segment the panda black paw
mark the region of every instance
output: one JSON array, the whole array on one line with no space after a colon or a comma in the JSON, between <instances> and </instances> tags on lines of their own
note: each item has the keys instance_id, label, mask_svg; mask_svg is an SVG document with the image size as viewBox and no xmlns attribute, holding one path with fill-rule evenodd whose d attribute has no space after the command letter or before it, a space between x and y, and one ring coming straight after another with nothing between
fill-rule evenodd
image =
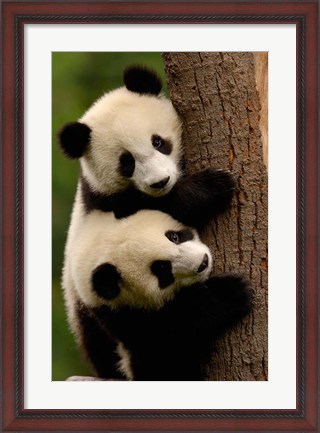
<instances>
[{"instance_id":1,"label":"panda black paw","mask_svg":"<svg viewBox=\"0 0 320 433\"><path fill-rule=\"evenodd\" d=\"M205 283L208 288L212 290L212 294L216 297L219 305L225 305L226 309L230 311L234 311L235 314L243 316L249 313L252 309L254 292L249 283L246 279L239 275L222 275L220 276L212 277Z\"/></svg>"},{"instance_id":2,"label":"panda black paw","mask_svg":"<svg viewBox=\"0 0 320 433\"><path fill-rule=\"evenodd\" d=\"M246 280L240 276L228 275L209 278L204 284L203 289L198 291L198 301L194 301L193 304L196 309L196 315L197 320L194 320L194 325L197 330L201 330L203 336L205 332L213 333L215 339L217 338L233 327L249 314L253 305L253 292Z\"/></svg>"},{"instance_id":3,"label":"panda black paw","mask_svg":"<svg viewBox=\"0 0 320 433\"><path fill-rule=\"evenodd\" d=\"M229 205L236 189L236 183L234 177L231 172L220 169L212 168L208 168L199 173L202 175L202 182L209 186L211 195L213 200L219 200L222 206L221 210L225 210Z\"/></svg>"},{"instance_id":4,"label":"panda black paw","mask_svg":"<svg viewBox=\"0 0 320 433\"><path fill-rule=\"evenodd\" d=\"M170 193L168 203L170 204L164 210L180 221L188 225L200 228L210 221L214 217L225 211L229 208L236 186L233 175L229 172L213 168L209 168L180 179Z\"/></svg>"},{"instance_id":5,"label":"panda black paw","mask_svg":"<svg viewBox=\"0 0 320 433\"><path fill-rule=\"evenodd\" d=\"M242 320L246 316L250 313L253 305L253 292L248 282L240 276L230 275L224 275L209 278L205 283L196 284L180 291L181 295L177 295L176 299L179 300L183 318L182 322L186 327L190 327L197 337L201 338L209 333L212 338L217 338L223 334L226 330L230 329Z\"/></svg>"}]
</instances>

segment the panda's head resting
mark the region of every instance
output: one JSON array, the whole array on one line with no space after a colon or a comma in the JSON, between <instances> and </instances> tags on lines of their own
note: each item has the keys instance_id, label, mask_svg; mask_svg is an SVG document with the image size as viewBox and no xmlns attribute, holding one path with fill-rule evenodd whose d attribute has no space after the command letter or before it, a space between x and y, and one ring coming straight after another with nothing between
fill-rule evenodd
<instances>
[{"instance_id":1,"label":"panda's head resting","mask_svg":"<svg viewBox=\"0 0 320 433\"><path fill-rule=\"evenodd\" d=\"M158 211L143 210L117 223L115 231L109 232L104 242L102 227L95 222L97 237L92 237L94 245L92 251L97 251L98 264L94 257L95 266L89 270L89 276L88 280L93 294L97 296L97 303L104 303L114 308L125 306L156 309L161 307L164 303L172 299L177 291L195 283L202 282L208 278L212 268L212 257L209 248L201 242L196 231L177 222L168 215ZM94 256L94 252L84 256L89 257ZM88 258L82 263L87 266ZM83 269L76 273L80 275Z\"/></svg>"},{"instance_id":2,"label":"panda's head resting","mask_svg":"<svg viewBox=\"0 0 320 433\"><path fill-rule=\"evenodd\" d=\"M161 81L153 71L139 67L131 67L124 72L124 80L125 86L107 93L95 102L77 122L69 123L63 127L59 134L59 139L62 150L69 158L79 158L82 168L82 172L92 189L103 194L110 194L122 191L128 186L133 184L137 189L151 196L160 196L166 194L176 182L180 174L181 146L181 124L177 114L170 101L161 94Z\"/></svg>"}]
</instances>

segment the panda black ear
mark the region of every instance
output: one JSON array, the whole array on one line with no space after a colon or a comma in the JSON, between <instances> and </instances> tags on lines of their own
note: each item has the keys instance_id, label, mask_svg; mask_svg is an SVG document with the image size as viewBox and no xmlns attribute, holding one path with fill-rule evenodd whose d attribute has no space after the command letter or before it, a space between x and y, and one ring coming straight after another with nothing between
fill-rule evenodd
<instances>
[{"instance_id":1,"label":"panda black ear","mask_svg":"<svg viewBox=\"0 0 320 433\"><path fill-rule=\"evenodd\" d=\"M82 157L88 146L90 142L91 133L91 129L86 124L78 122L71 122L73 123L68 123L59 131L58 136L60 145L62 150L67 157L74 159Z\"/></svg>"},{"instance_id":2,"label":"panda black ear","mask_svg":"<svg viewBox=\"0 0 320 433\"><path fill-rule=\"evenodd\" d=\"M157 96L160 92L162 88L162 82L160 78L155 71L143 66L131 66L126 68L123 75L123 80L125 85L128 90L136 93L143 94L149 94Z\"/></svg>"},{"instance_id":3,"label":"panda black ear","mask_svg":"<svg viewBox=\"0 0 320 433\"><path fill-rule=\"evenodd\" d=\"M98 296L102 298L107 300L111 300L117 297L120 292L121 276L116 267L108 263L104 263L95 268L92 274L91 280L93 289Z\"/></svg>"}]
</instances>

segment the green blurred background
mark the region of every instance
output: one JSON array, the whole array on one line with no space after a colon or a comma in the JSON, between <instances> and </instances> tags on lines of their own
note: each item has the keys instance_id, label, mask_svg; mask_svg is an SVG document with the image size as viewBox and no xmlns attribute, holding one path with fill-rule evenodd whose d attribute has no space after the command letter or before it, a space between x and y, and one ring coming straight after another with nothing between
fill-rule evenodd
<instances>
[{"instance_id":1,"label":"green blurred background","mask_svg":"<svg viewBox=\"0 0 320 433\"><path fill-rule=\"evenodd\" d=\"M162 59L160 53L106 53L96 52L84 53L58 52L52 54L52 309L52 380L63 380L72 375L87 375L91 374L81 357L68 326L64 309L62 290L60 284L63 260L63 254L72 206L76 188L79 165L78 161L67 160L61 153L57 144L57 132L67 122L77 120L92 103L106 91L122 86L122 74L125 67L131 64L142 64L154 68L163 79L164 91L167 92Z\"/></svg>"}]
</instances>

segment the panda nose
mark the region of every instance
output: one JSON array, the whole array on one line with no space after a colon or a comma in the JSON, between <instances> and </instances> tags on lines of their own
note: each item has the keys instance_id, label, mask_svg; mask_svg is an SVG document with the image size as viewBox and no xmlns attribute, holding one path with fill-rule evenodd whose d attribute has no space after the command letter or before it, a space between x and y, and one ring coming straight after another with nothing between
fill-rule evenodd
<instances>
[{"instance_id":1,"label":"panda nose","mask_svg":"<svg viewBox=\"0 0 320 433\"><path fill-rule=\"evenodd\" d=\"M151 188L160 189L167 185L168 181L169 183L170 177L169 175L167 178L165 178L162 180L156 183L151 184L150 186Z\"/></svg>"},{"instance_id":2,"label":"panda nose","mask_svg":"<svg viewBox=\"0 0 320 433\"><path fill-rule=\"evenodd\" d=\"M209 259L207 254L205 254L202 262L199 267L197 271L197 273L200 273L205 270L208 266Z\"/></svg>"}]
</instances>

